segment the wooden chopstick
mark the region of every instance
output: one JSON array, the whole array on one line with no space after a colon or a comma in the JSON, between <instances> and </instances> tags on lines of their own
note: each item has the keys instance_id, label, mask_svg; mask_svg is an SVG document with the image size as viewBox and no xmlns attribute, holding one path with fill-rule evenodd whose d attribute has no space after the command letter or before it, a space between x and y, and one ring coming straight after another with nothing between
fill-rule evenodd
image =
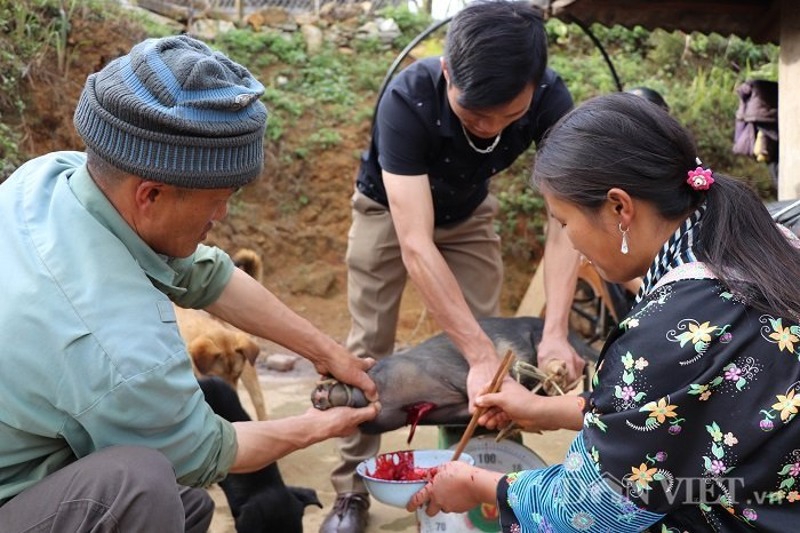
<instances>
[{"instance_id":1,"label":"wooden chopstick","mask_svg":"<svg viewBox=\"0 0 800 533\"><path fill-rule=\"evenodd\" d=\"M486 411L486 407L477 407L472 416L470 421L461 438L451 460L451 461L457 461L474 432L477 426L478 420L482 414ZM499 391L502 383L512 364L514 359L513 351L510 348L506 353L503 360L492 381L489 389L489 393L495 393Z\"/></svg>"}]
</instances>

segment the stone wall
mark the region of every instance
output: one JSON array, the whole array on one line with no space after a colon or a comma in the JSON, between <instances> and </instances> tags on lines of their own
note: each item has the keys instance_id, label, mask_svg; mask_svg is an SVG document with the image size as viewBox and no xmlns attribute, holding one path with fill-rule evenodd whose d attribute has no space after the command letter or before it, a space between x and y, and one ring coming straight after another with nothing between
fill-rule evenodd
<instances>
[{"instance_id":1,"label":"stone wall","mask_svg":"<svg viewBox=\"0 0 800 533\"><path fill-rule=\"evenodd\" d=\"M267 6L260 8L247 7L246 14L227 7L215 6L204 0L191 0L180 2L165 2L157 0L138 0L136 6L166 20L172 25L177 25L190 34L204 40L213 40L217 35L239 27L249 27L254 31L278 31L289 34L301 32L306 42L309 53L315 53L326 41L343 48L350 48L354 39L375 40L390 45L401 33L394 19L377 16L373 2L345 3L330 0L314 9L298 9L294 7Z\"/></svg>"}]
</instances>

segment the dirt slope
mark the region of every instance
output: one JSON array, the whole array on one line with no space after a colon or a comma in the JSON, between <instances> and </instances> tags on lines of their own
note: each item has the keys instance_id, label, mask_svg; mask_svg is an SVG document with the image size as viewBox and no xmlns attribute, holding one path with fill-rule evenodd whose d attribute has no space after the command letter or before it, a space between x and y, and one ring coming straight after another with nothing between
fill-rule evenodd
<instances>
[{"instance_id":1,"label":"dirt slope","mask_svg":"<svg viewBox=\"0 0 800 533\"><path fill-rule=\"evenodd\" d=\"M276 143L267 147L265 172L259 180L246 188L232 201L227 219L211 232L208 241L232 252L241 247L252 247L265 258L265 284L291 306L337 338L344 339L349 323L346 306L346 277L344 259L350 216L349 203L360 152L367 143L369 124L366 118L362 124L337 126L341 141L335 149L310 151L305 158L279 158L276 153L309 144L304 142L316 127L313 121L299 121L296 127L286 128L284 136ZM72 21L68 67L64 73L59 72L55 57L47 57L31 71L29 102L21 127L25 133L24 150L31 156L62 149L82 150L83 146L72 125L72 114L87 75L101 68L111 59L127 52L131 46L145 36L140 29L124 21L111 22L77 17ZM410 289L401 319L398 341L405 344L427 336L437 329L426 317L414 291ZM512 313L530 279L533 265L510 262L507 266L507 280L503 298L506 315Z\"/></svg>"}]
</instances>

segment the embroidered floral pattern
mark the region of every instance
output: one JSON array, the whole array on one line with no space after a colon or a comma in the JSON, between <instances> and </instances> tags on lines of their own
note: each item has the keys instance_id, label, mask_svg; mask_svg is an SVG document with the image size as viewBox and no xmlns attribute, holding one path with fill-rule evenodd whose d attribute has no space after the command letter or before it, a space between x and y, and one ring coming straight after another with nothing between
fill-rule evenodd
<instances>
[{"instance_id":1,"label":"embroidered floral pattern","mask_svg":"<svg viewBox=\"0 0 800 533\"><path fill-rule=\"evenodd\" d=\"M763 409L759 412L763 417L759 423L760 429L765 432L771 431L774 427L776 418L779 418L782 423L788 423L792 421L797 414L800 406L800 396L795 395L800 389L800 381L794 383L782 394L775 394L776 402L771 405L769 409Z\"/></svg>"},{"instance_id":2,"label":"embroidered floral pattern","mask_svg":"<svg viewBox=\"0 0 800 533\"><path fill-rule=\"evenodd\" d=\"M761 370L761 366L756 362L754 358L749 356L740 358L726 365L722 369L722 373L706 384L690 384L688 393L691 395L696 395L700 401L707 401L714 392L724 393L733 396L748 388L749 384L754 380Z\"/></svg>"},{"instance_id":3,"label":"embroidered floral pattern","mask_svg":"<svg viewBox=\"0 0 800 533\"><path fill-rule=\"evenodd\" d=\"M746 521L751 522L757 520L758 516L756 511L750 508L745 508L742 513L742 515Z\"/></svg>"},{"instance_id":4,"label":"embroidered floral pattern","mask_svg":"<svg viewBox=\"0 0 800 533\"><path fill-rule=\"evenodd\" d=\"M620 322L619 327L626 330L632 329L638 327L639 323L639 319L633 315L632 317L627 318Z\"/></svg>"},{"instance_id":5,"label":"embroidered floral pattern","mask_svg":"<svg viewBox=\"0 0 800 533\"><path fill-rule=\"evenodd\" d=\"M777 395L778 402L772 405L772 408L778 410L780 413L780 417L783 422L790 422L798 412L798 406L800 406L800 397L795 397L795 390L791 390L785 395Z\"/></svg>"},{"instance_id":6,"label":"embroidered floral pattern","mask_svg":"<svg viewBox=\"0 0 800 533\"><path fill-rule=\"evenodd\" d=\"M580 531L588 531L595 524L595 519L589 513L583 512L579 512L572 516L571 523L573 527Z\"/></svg>"},{"instance_id":7,"label":"embroidered floral pattern","mask_svg":"<svg viewBox=\"0 0 800 533\"><path fill-rule=\"evenodd\" d=\"M730 448L738 443L738 439L731 433L724 434L716 422L713 422L705 427L712 439L710 446L710 453L702 456L706 473L713 477L718 477L729 472L733 467L735 460L734 456L729 456L729 452L726 452L726 447Z\"/></svg>"},{"instance_id":8,"label":"embroidered floral pattern","mask_svg":"<svg viewBox=\"0 0 800 533\"><path fill-rule=\"evenodd\" d=\"M590 450L590 456L595 464L600 470L600 465L599 452L596 447L593 446Z\"/></svg>"},{"instance_id":9,"label":"embroidered floral pattern","mask_svg":"<svg viewBox=\"0 0 800 533\"><path fill-rule=\"evenodd\" d=\"M670 492L674 485L674 475L668 470L658 465L665 462L669 456L664 450L653 453L647 454L644 462L640 463L638 467L634 465L630 467L631 472L624 477L623 481L628 487L632 496L639 497L644 493L653 489L652 482L658 482L665 491Z\"/></svg>"},{"instance_id":10,"label":"embroidered floral pattern","mask_svg":"<svg viewBox=\"0 0 800 533\"><path fill-rule=\"evenodd\" d=\"M679 418L676 412L677 406L670 403L668 396L655 401L648 402L639 409L639 412L650 412L645 421L643 426L635 424L629 420L625 421L628 426L639 431L651 431L658 428L667 421L671 423L670 430L670 434L676 434L680 432L680 423L684 420ZM672 427L677 427L678 429L672 431Z\"/></svg>"},{"instance_id":11,"label":"embroidered floral pattern","mask_svg":"<svg viewBox=\"0 0 800 533\"><path fill-rule=\"evenodd\" d=\"M684 365L688 365L696 362L706 353L712 341L713 337L722 337L730 326L719 326L711 325L710 321L706 321L702 323L690 318L686 318L678 322L676 329L667 331L667 339L678 343L682 349L688 344L693 348L694 354L680 363Z\"/></svg>"},{"instance_id":12,"label":"embroidered floral pattern","mask_svg":"<svg viewBox=\"0 0 800 533\"><path fill-rule=\"evenodd\" d=\"M800 449L795 449L783 463L780 470L777 473L779 481L776 489L769 494L770 501L774 503L795 503L800 501L800 493L798 493L798 487L800 484Z\"/></svg>"},{"instance_id":13,"label":"embroidered floral pattern","mask_svg":"<svg viewBox=\"0 0 800 533\"><path fill-rule=\"evenodd\" d=\"M653 489L653 482L657 482L666 491L670 491L674 483L674 477L669 471L649 466L642 462L638 467L635 466L631 467L631 473L624 477L624 481L628 487L630 495L635 498L641 498L643 494Z\"/></svg>"},{"instance_id":14,"label":"embroidered floral pattern","mask_svg":"<svg viewBox=\"0 0 800 533\"><path fill-rule=\"evenodd\" d=\"M683 530L679 528L669 527L666 524L662 524L660 529L657 531L660 533L690 533L689 531Z\"/></svg>"},{"instance_id":15,"label":"embroidered floral pattern","mask_svg":"<svg viewBox=\"0 0 800 533\"><path fill-rule=\"evenodd\" d=\"M735 446L733 445L738 444L738 439L730 432L729 432L724 435L723 440L724 444L730 447Z\"/></svg>"},{"instance_id":16,"label":"embroidered floral pattern","mask_svg":"<svg viewBox=\"0 0 800 533\"><path fill-rule=\"evenodd\" d=\"M576 471L580 469L583 465L583 459L582 455L574 452L567 455L564 461L564 468L569 471Z\"/></svg>"},{"instance_id":17,"label":"embroidered floral pattern","mask_svg":"<svg viewBox=\"0 0 800 533\"><path fill-rule=\"evenodd\" d=\"M759 503L747 501L739 480L747 480L754 470L743 469L738 450L749 450L775 427L790 424L800 412L800 379L787 388L786 377L800 375L800 366L782 366L785 372L771 373L766 381L766 368L773 368L776 355L793 354L792 361L800 350L800 331L787 324L787 320L756 314L752 320L742 319L753 311L716 281L693 282L691 303L678 303L687 296L679 283L657 287L639 305L628 317L627 326L614 334L599 367L591 411L584 416L584 431L608 436L593 438L590 457L604 471L618 472L631 496L643 502L663 501L668 489L685 491L686 479L707 480L710 502L696 505L697 519L725 531L728 519L756 526L762 513L769 512L769 502L800 503L800 458L778 465L774 458L754 459L749 453L747 461L772 463L777 480L773 491L763 496ZM641 460L620 465L620 446L641 452L643 445L660 446ZM770 402L755 406L749 398L765 398L764 390L773 389ZM658 290L671 288L669 300L660 305ZM666 522L664 531L682 531ZM597 420L604 422L603 431L598 431ZM713 376L709 381L695 381L700 377ZM660 427L673 438L665 439ZM701 309L705 317L692 316ZM705 433L706 439L698 439L698 433ZM607 445L614 453L605 454ZM624 431L636 431L635 437Z\"/></svg>"},{"instance_id":18,"label":"embroidered floral pattern","mask_svg":"<svg viewBox=\"0 0 800 533\"><path fill-rule=\"evenodd\" d=\"M761 330L762 337L769 341L777 344L780 351L793 355L800 361L800 329L800 325L794 324L784 326L781 318L776 318L769 315L762 315L759 320L764 325Z\"/></svg>"},{"instance_id":19,"label":"embroidered floral pattern","mask_svg":"<svg viewBox=\"0 0 800 533\"><path fill-rule=\"evenodd\" d=\"M533 522L536 526L536 533L555 533L555 530L553 528L548 522L545 517L538 513L534 513L531 517Z\"/></svg>"},{"instance_id":20,"label":"embroidered floral pattern","mask_svg":"<svg viewBox=\"0 0 800 533\"><path fill-rule=\"evenodd\" d=\"M690 321L688 327L689 331L679 335L677 337L682 348L688 340L693 344L698 352L704 351L711 340L711 333L718 329L716 326L711 326L709 322L707 321L702 324L699 324L695 321Z\"/></svg>"},{"instance_id":21,"label":"embroidered floral pattern","mask_svg":"<svg viewBox=\"0 0 800 533\"><path fill-rule=\"evenodd\" d=\"M669 404L668 398L662 398L655 402L650 402L641 408L640 411L650 411L650 419L655 418L660 425L668 418L674 418L677 416L675 412L677 406Z\"/></svg>"},{"instance_id":22,"label":"embroidered floral pattern","mask_svg":"<svg viewBox=\"0 0 800 533\"><path fill-rule=\"evenodd\" d=\"M796 516L786 512L786 505L800 505L800 426L795 419L800 412L800 328L794 321L757 312L718 280L701 277L685 281L676 274L670 282L659 285L659 278L684 266L691 254L669 250L658 256L651 269L654 273L642 299L609 338L595 376L589 411L585 414L582 435L586 445L582 466L570 455L561 467L565 475L583 473L588 465L600 472L603 482L583 488L584 503L601 501L609 489L632 500L630 518L621 504L599 508L581 505L559 515L560 523L541 524L572 531L595 519L589 531L597 531L602 519L612 516L616 523L603 531L635 531L626 525L648 509L668 509L684 498L695 503L680 506L681 524L690 521L717 531L733 531L749 526L757 529L760 523L778 524L776 531L797 530ZM536 505L553 506L549 513L566 504L569 494L561 487L530 489L543 492ZM669 514L648 530L672 533L685 531ZM516 515L525 531L542 531L538 524L528 527L530 513ZM698 483L690 493L689 481Z\"/></svg>"},{"instance_id":23,"label":"embroidered floral pattern","mask_svg":"<svg viewBox=\"0 0 800 533\"><path fill-rule=\"evenodd\" d=\"M667 303L671 299L672 293L672 287L668 285L656 288L640 308L636 308L632 313L618 324L619 329L625 331L633 329L639 326L642 320L658 312L659 308Z\"/></svg>"},{"instance_id":24,"label":"embroidered floral pattern","mask_svg":"<svg viewBox=\"0 0 800 533\"><path fill-rule=\"evenodd\" d=\"M779 350L793 352L794 350L794 344L800 340L797 335L792 333L791 327L783 327L780 323L780 319L777 319L775 326L775 331L769 335L769 338L774 340L779 343Z\"/></svg>"},{"instance_id":25,"label":"embroidered floral pattern","mask_svg":"<svg viewBox=\"0 0 800 533\"><path fill-rule=\"evenodd\" d=\"M634 483L639 490L651 490L650 483L654 480L658 470L657 468L648 468L646 464L642 463L639 467L634 466L630 468L632 472L627 478L630 482Z\"/></svg>"},{"instance_id":26,"label":"embroidered floral pattern","mask_svg":"<svg viewBox=\"0 0 800 533\"><path fill-rule=\"evenodd\" d=\"M594 413L589 412L584 415L584 421L583 423L584 427L590 427L594 426L604 432L607 430L607 425L601 420L599 415Z\"/></svg>"},{"instance_id":27,"label":"embroidered floral pattern","mask_svg":"<svg viewBox=\"0 0 800 533\"><path fill-rule=\"evenodd\" d=\"M641 357L636 358L628 351L621 359L624 369L621 378L622 384L615 385L615 397L619 399L617 407L617 411L627 410L635 407L642 399L646 397L646 392L641 389L646 389L646 385L642 383L642 379L637 377L649 364L645 358Z\"/></svg>"}]
</instances>

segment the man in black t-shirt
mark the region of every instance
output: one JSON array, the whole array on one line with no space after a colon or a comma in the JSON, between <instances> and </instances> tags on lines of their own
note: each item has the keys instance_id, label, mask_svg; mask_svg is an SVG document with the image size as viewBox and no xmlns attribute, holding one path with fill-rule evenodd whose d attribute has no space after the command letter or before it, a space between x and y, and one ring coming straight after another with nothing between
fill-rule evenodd
<instances>
[{"instance_id":1,"label":"man in black t-shirt","mask_svg":"<svg viewBox=\"0 0 800 533\"><path fill-rule=\"evenodd\" d=\"M401 297L408 277L413 281L430 313L469 362L468 387L470 405L495 374L499 361L493 344L479 326L475 317L498 315L503 272L500 239L492 226L499 204L488 188L491 177L510 166L534 142L539 143L549 128L574 105L571 97L559 75L547 68L547 43L542 17L528 2L495 1L471 3L452 19L447 37L445 57L420 60L400 72L389 84L378 105L370 148L364 155L357 178L347 256L349 306L353 322L346 345L356 355L380 358L393 353ZM579 377L584 364L566 340L568 316L577 274L578 256L556 223L549 226L544 263L548 306L545 330L538 354L540 367L553 359L563 360L572 379ZM379 436L357 435L341 442L342 462L331 476L338 500L319 530L324 533L362 532L366 529L369 501L363 482L354 472L358 462L379 452Z\"/></svg>"}]
</instances>

